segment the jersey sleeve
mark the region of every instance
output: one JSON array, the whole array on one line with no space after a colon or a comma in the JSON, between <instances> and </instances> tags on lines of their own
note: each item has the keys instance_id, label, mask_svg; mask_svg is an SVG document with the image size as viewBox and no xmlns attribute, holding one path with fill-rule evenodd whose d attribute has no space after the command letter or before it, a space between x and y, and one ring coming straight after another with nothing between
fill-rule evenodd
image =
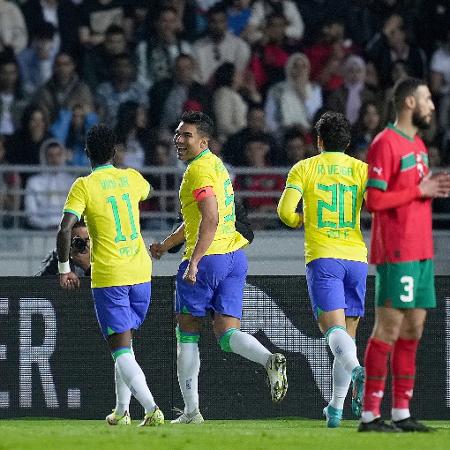
<instances>
[{"instance_id":1,"label":"jersey sleeve","mask_svg":"<svg viewBox=\"0 0 450 450\"><path fill-rule=\"evenodd\" d=\"M152 187L148 181L137 171L133 169L127 169L131 172L133 179L133 186L139 200L140 201L146 200L149 196L152 189Z\"/></svg>"},{"instance_id":2,"label":"jersey sleeve","mask_svg":"<svg viewBox=\"0 0 450 450\"><path fill-rule=\"evenodd\" d=\"M359 178L361 193L365 193L367 187L368 179L368 164L364 163L363 162L360 166L359 170L359 174L360 180Z\"/></svg>"},{"instance_id":3,"label":"jersey sleeve","mask_svg":"<svg viewBox=\"0 0 450 450\"><path fill-rule=\"evenodd\" d=\"M392 173L392 155L389 143L386 139L380 138L382 139L375 140L370 147L367 158L368 166L368 176L367 187L375 188L386 192Z\"/></svg>"},{"instance_id":4,"label":"jersey sleeve","mask_svg":"<svg viewBox=\"0 0 450 450\"><path fill-rule=\"evenodd\" d=\"M195 197L195 192L199 192L198 190L202 188L209 187L214 188L216 182L216 178L215 173L211 170L203 166L199 166L194 168L190 173L189 179L191 191Z\"/></svg>"},{"instance_id":5,"label":"jersey sleeve","mask_svg":"<svg viewBox=\"0 0 450 450\"><path fill-rule=\"evenodd\" d=\"M295 164L291 169L288 175L286 182L285 188L288 189L294 189L298 191L303 195L304 188L303 184L304 184L302 173L303 172L302 167L304 167L300 164Z\"/></svg>"},{"instance_id":6,"label":"jersey sleeve","mask_svg":"<svg viewBox=\"0 0 450 450\"><path fill-rule=\"evenodd\" d=\"M63 209L63 213L71 213L77 216L78 220L80 220L86 208L87 200L87 196L83 180L82 178L78 178L73 184L69 192Z\"/></svg>"}]
</instances>

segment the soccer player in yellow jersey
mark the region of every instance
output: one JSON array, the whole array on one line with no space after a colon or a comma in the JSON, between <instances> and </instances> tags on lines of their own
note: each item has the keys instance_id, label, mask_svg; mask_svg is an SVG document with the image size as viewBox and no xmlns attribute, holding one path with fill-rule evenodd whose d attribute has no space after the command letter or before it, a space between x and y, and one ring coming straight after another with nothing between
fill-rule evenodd
<instances>
[{"instance_id":1,"label":"soccer player in yellow jersey","mask_svg":"<svg viewBox=\"0 0 450 450\"><path fill-rule=\"evenodd\" d=\"M332 371L333 387L332 399L324 409L328 427L333 428L340 426L344 401L352 379L353 381L352 409L355 416L360 417L364 380L364 370L359 364L354 340L359 319L364 315L364 305L367 271L367 251L360 228L360 213L367 181L367 164L345 154L351 139L349 123L341 113L325 112L315 126L318 135L317 142L321 154L295 163L289 173L285 189L279 202L278 213L284 223L294 229L304 224L305 239L306 278L314 316L335 358ZM303 214L296 211L299 202L303 197Z\"/></svg>"},{"instance_id":2,"label":"soccer player in yellow jersey","mask_svg":"<svg viewBox=\"0 0 450 450\"><path fill-rule=\"evenodd\" d=\"M157 406L147 385L145 376L135 358L131 346L132 330L139 328L145 317L150 304L151 290L151 261L140 232L138 203L150 195L151 185L134 169L116 169L112 164L115 151L115 136L108 127L101 125L92 128L87 135L86 152L92 166L92 173L85 177L80 177L73 183L67 198L57 238L57 249L59 264L60 284L63 288L72 289L79 286L79 278L70 270L69 259L72 226L84 215L91 241L91 282L97 318L102 332L109 345L115 365L116 408L105 418L109 425L129 425L131 421L128 410L132 393L145 409L145 416L140 425L158 425L164 423L164 416Z\"/></svg>"},{"instance_id":3,"label":"soccer player in yellow jersey","mask_svg":"<svg viewBox=\"0 0 450 450\"><path fill-rule=\"evenodd\" d=\"M159 259L163 253L185 241L186 249L176 278L177 348L177 370L179 383L185 405L184 412L171 423L202 423L203 418L199 410L198 381L200 362L198 346L201 318L212 314L214 332L223 351L236 353L265 367L270 381L272 400L277 403L284 398L287 388L285 356L271 353L253 336L239 331L242 314L242 301L247 269L247 258L242 248L249 243L235 228L236 219L233 187L227 170L221 160L208 150L208 143L213 131L212 119L200 112L184 112L174 137L178 159L187 163L179 193L183 223L161 243L154 243L151 247L152 256Z\"/></svg>"}]
</instances>

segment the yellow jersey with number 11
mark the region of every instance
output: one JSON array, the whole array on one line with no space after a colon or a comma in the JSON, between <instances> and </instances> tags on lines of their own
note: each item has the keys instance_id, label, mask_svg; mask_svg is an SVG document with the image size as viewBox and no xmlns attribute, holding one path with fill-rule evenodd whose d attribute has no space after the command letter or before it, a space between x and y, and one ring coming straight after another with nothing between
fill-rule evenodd
<instances>
[{"instance_id":1,"label":"yellow jersey with number 11","mask_svg":"<svg viewBox=\"0 0 450 450\"><path fill-rule=\"evenodd\" d=\"M179 191L179 195L181 206L181 211L185 227L184 231L186 244L183 260L189 259L192 255L198 237L201 214L194 194L203 188L211 187L217 200L219 219L219 223L212 243L208 249L205 255L230 253L245 246L249 243L235 228L236 217L235 212L234 193L229 174L221 159L206 149L189 162L185 171Z\"/></svg>"},{"instance_id":2,"label":"yellow jersey with number 11","mask_svg":"<svg viewBox=\"0 0 450 450\"><path fill-rule=\"evenodd\" d=\"M368 174L368 164L340 152L323 152L318 155L298 162L292 167L287 178L286 189L292 188L298 190L303 198L303 218L305 234L305 257L306 263L319 258L333 258L367 262L367 251L360 228L360 212L364 198Z\"/></svg>"},{"instance_id":3,"label":"yellow jersey with number 11","mask_svg":"<svg viewBox=\"0 0 450 450\"><path fill-rule=\"evenodd\" d=\"M103 165L94 169L90 175L78 178L73 184L69 192L63 211L74 214L79 218L83 215L88 228L91 244L91 265L92 287L96 288L139 284L150 281L152 268L150 259L140 232L139 213L139 202L147 198L151 188L150 184L136 171L132 169L118 169L110 165Z\"/></svg>"}]
</instances>

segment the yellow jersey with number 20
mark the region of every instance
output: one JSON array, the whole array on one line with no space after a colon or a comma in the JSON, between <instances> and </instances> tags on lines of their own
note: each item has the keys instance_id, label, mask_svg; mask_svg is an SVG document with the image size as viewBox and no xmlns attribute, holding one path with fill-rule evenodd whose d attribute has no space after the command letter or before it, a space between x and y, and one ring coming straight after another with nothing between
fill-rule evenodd
<instances>
[{"instance_id":1,"label":"yellow jersey with number 20","mask_svg":"<svg viewBox=\"0 0 450 450\"><path fill-rule=\"evenodd\" d=\"M322 152L321 154L298 162L292 167L287 178L286 189L292 188L298 190L303 198L303 218L305 234L305 259L306 263L319 258L333 258L367 262L367 251L360 228L360 214L367 182L368 170L367 164L341 152Z\"/></svg>"},{"instance_id":2,"label":"yellow jersey with number 20","mask_svg":"<svg viewBox=\"0 0 450 450\"><path fill-rule=\"evenodd\" d=\"M63 211L74 214L79 218L83 215L88 228L91 242L91 271L93 288L132 285L150 281L152 268L151 261L140 232L139 213L139 202L147 198L151 188L150 184L135 169L118 169L109 164L94 169L90 175L78 178L73 184L70 190Z\"/></svg>"},{"instance_id":3,"label":"yellow jersey with number 20","mask_svg":"<svg viewBox=\"0 0 450 450\"><path fill-rule=\"evenodd\" d=\"M185 171L180 188L179 193L181 208L185 229L184 229L186 245L183 260L189 259L192 255L198 237L201 214L194 193L202 188L211 187L216 195L219 217L219 223L212 243L208 249L205 255L218 254L224 254L232 252L247 245L248 241L236 230L235 225L236 219L235 212L234 193L229 174L221 159L206 149L189 162Z\"/></svg>"}]
</instances>

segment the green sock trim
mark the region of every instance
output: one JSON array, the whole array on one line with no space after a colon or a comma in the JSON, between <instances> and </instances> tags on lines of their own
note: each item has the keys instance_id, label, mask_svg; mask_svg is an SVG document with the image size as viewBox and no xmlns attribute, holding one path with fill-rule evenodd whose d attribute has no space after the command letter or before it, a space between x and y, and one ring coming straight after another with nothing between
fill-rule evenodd
<instances>
[{"instance_id":1,"label":"green sock trim","mask_svg":"<svg viewBox=\"0 0 450 450\"><path fill-rule=\"evenodd\" d=\"M177 342L182 343L198 343L201 336L197 333L191 333L182 331L177 325L176 330L176 336Z\"/></svg>"},{"instance_id":2,"label":"green sock trim","mask_svg":"<svg viewBox=\"0 0 450 450\"><path fill-rule=\"evenodd\" d=\"M219 344L221 348L224 352L233 352L230 345L230 341L231 337L238 329L234 328L229 328L219 339Z\"/></svg>"},{"instance_id":3,"label":"green sock trim","mask_svg":"<svg viewBox=\"0 0 450 450\"><path fill-rule=\"evenodd\" d=\"M332 326L325 332L324 336L328 344L329 337L331 333L340 329L341 330L345 330L343 331L347 332L346 328L342 326Z\"/></svg>"},{"instance_id":4,"label":"green sock trim","mask_svg":"<svg viewBox=\"0 0 450 450\"><path fill-rule=\"evenodd\" d=\"M130 353L128 354L132 354L131 348L122 348L117 350L113 352L112 351L112 356L115 362L117 359L117 358L123 354Z\"/></svg>"}]
</instances>

